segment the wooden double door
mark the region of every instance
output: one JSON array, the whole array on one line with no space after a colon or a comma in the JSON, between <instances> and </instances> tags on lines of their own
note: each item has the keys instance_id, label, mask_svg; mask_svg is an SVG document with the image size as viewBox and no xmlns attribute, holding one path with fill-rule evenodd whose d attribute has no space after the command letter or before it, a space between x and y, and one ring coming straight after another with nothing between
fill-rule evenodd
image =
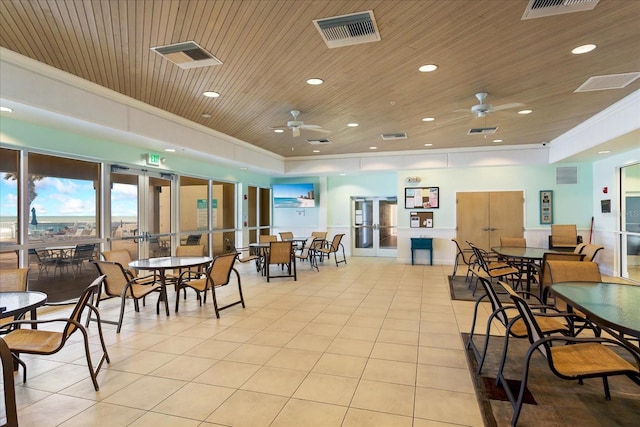
<instances>
[{"instance_id":1,"label":"wooden double door","mask_svg":"<svg viewBox=\"0 0 640 427\"><path fill-rule=\"evenodd\" d=\"M461 243L468 241L473 242L476 246L488 250L492 247L499 246L501 237L523 237L524 207L524 195L522 191L501 191L497 192L460 192L456 194L456 221L457 229L456 236Z\"/></svg>"}]
</instances>

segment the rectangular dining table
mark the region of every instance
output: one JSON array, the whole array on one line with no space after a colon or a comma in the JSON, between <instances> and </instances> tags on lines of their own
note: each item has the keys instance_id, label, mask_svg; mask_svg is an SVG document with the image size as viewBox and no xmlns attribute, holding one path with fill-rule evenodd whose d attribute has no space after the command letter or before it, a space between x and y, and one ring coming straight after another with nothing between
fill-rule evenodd
<instances>
[{"instance_id":1,"label":"rectangular dining table","mask_svg":"<svg viewBox=\"0 0 640 427\"><path fill-rule=\"evenodd\" d=\"M583 312L589 320L593 321L613 336L623 340L631 346L640 354L640 347L626 340L624 335L628 335L640 340L640 286L627 284L603 282L564 282L551 285L552 293L564 300L569 305Z\"/></svg>"}]
</instances>

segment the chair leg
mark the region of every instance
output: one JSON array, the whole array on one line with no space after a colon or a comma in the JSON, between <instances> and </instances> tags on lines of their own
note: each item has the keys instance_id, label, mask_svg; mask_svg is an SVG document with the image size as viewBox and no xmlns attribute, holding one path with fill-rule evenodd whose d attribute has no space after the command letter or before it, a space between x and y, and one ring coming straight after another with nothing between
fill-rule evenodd
<instances>
[{"instance_id":1,"label":"chair leg","mask_svg":"<svg viewBox=\"0 0 640 427\"><path fill-rule=\"evenodd\" d=\"M604 390L605 392L605 397L607 401L611 400L610 391L608 383L608 379L606 375L602 377Z\"/></svg>"},{"instance_id":2,"label":"chair leg","mask_svg":"<svg viewBox=\"0 0 640 427\"><path fill-rule=\"evenodd\" d=\"M122 296L121 301L121 306L118 323L117 328L117 333L120 333L123 320L124 313L125 307L126 298Z\"/></svg>"},{"instance_id":3,"label":"chair leg","mask_svg":"<svg viewBox=\"0 0 640 427\"><path fill-rule=\"evenodd\" d=\"M11 353L12 357L14 361L15 362L22 366L23 370L23 383L26 383L27 379L27 367L24 361L22 361L16 353L12 352Z\"/></svg>"},{"instance_id":4,"label":"chair leg","mask_svg":"<svg viewBox=\"0 0 640 427\"><path fill-rule=\"evenodd\" d=\"M477 372L478 376L481 372L486 356L489 342L491 326L494 316L495 318L495 313L492 313L487 322L487 325L483 349L478 366ZM504 337L508 337L507 333ZM506 349L506 343L505 346Z\"/></svg>"}]
</instances>

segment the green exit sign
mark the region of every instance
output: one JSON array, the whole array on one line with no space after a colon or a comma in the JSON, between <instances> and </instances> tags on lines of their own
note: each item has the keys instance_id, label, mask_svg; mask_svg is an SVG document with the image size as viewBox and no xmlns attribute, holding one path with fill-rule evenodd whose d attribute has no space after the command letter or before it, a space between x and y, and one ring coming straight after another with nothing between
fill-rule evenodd
<instances>
[{"instance_id":1,"label":"green exit sign","mask_svg":"<svg viewBox=\"0 0 640 427\"><path fill-rule=\"evenodd\" d=\"M160 154L154 153L148 153L147 156L147 165L156 166L160 166L161 160Z\"/></svg>"}]
</instances>

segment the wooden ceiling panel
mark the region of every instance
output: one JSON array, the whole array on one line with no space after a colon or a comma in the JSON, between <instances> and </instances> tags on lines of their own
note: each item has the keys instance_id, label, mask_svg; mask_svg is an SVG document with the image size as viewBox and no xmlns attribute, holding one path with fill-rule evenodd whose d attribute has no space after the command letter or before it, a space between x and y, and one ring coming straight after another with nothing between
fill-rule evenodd
<instances>
[{"instance_id":1,"label":"wooden ceiling panel","mask_svg":"<svg viewBox=\"0 0 640 427\"><path fill-rule=\"evenodd\" d=\"M2 46L161 109L284 156L311 155L314 148L325 154L367 153L373 144L383 151L424 149L425 142L437 149L493 145L493 138L503 139L505 145L532 144L551 140L639 88L639 80L622 89L572 93L578 86L593 75L640 71L640 2L601 0L594 10L521 21L527 1L469 0L446 1L432 0L313 0L238 1L150 0L57 1L12 0L0 2L0 42ZM312 20L373 9L382 41L333 49L326 48ZM184 70L151 51L152 47L193 40L221 61L222 65ZM495 106L518 103L535 111L529 116L518 116L516 107L475 119L469 109L477 103L474 93L488 91L487 102ZM270 127L286 125L292 109L301 110L299 120L331 130L329 135L302 129L301 137L293 138L290 130L278 135ZM499 126L496 135L468 136L469 127ZM591 54L575 56L569 50L583 43L594 43L599 47ZM400 141L381 141L380 133L406 131L410 138ZM312 147L306 138L328 137L332 144ZM421 73L416 69L427 62L440 65L435 73ZM322 86L309 86L304 81L315 76L325 80ZM201 96L205 89L221 93L215 100ZM361 124L356 128L345 127L353 119ZM434 122L422 122L426 116L437 118Z\"/></svg>"}]
</instances>

